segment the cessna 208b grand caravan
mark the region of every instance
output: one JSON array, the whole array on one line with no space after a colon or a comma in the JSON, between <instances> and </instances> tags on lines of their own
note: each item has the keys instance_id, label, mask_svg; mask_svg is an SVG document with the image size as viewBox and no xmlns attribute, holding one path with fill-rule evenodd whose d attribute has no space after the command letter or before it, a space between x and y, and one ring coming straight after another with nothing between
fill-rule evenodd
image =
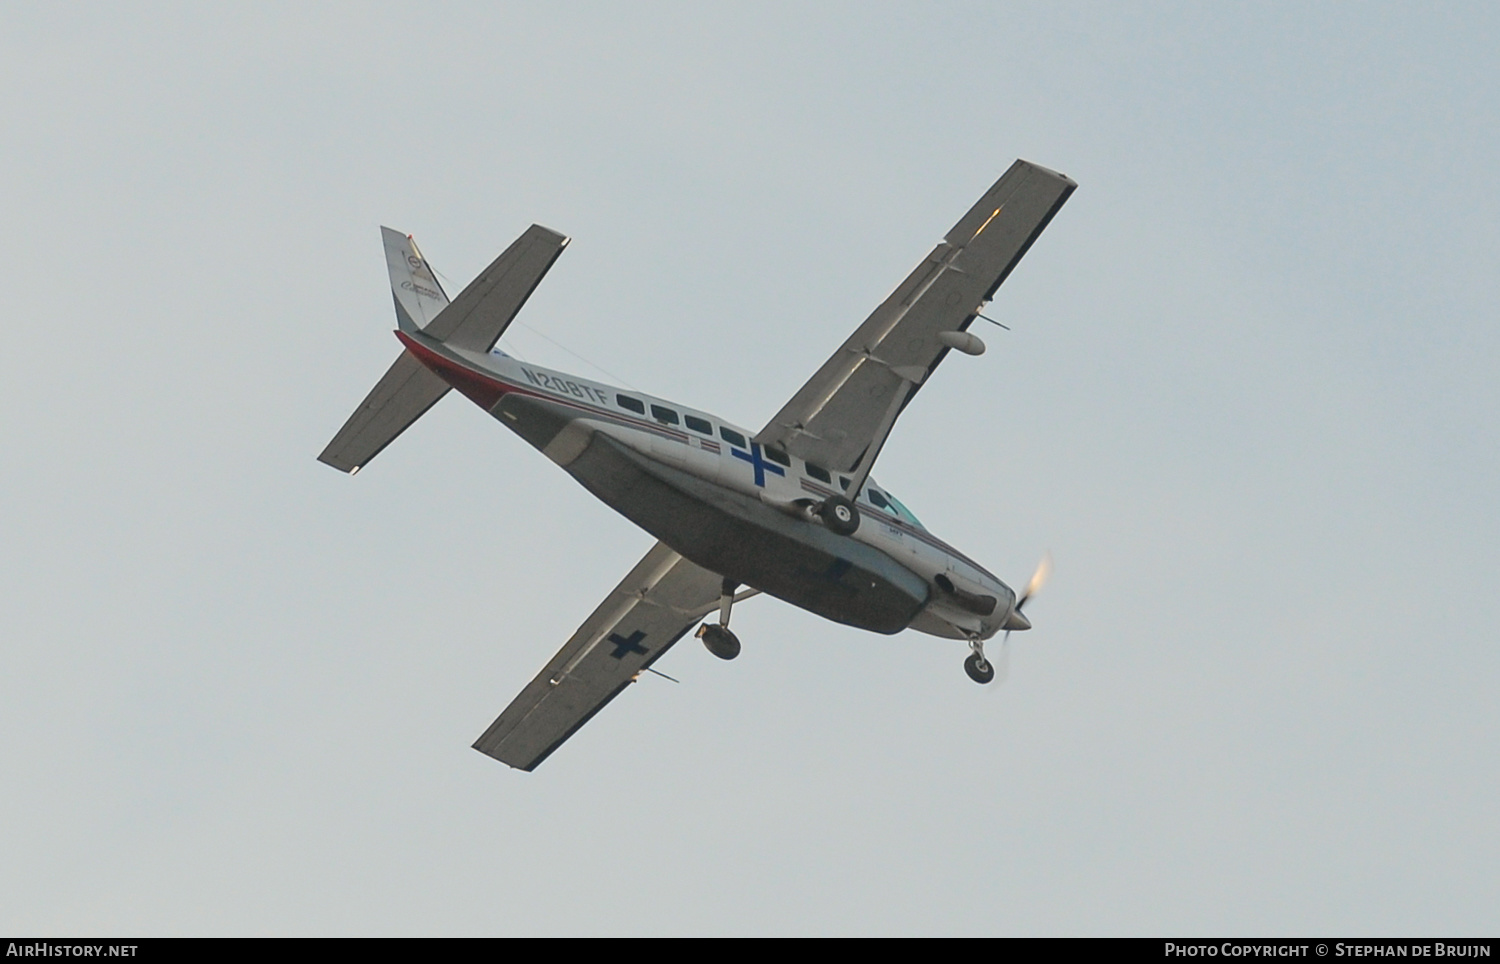
<instances>
[{"instance_id":1,"label":"cessna 208b grand caravan","mask_svg":"<svg viewBox=\"0 0 1500 964\"><path fill-rule=\"evenodd\" d=\"M453 387L562 467L589 491L659 540L473 746L510 766L531 771L707 615L718 613L696 633L712 654L732 660L741 648L729 625L733 603L762 592L834 621L886 635L909 629L968 642L967 673L982 684L996 676L983 644L997 633L1031 628L1021 610L1044 576L1045 563L1021 594L933 534L869 474L898 416L951 349L978 356L985 346L968 328L1077 186L1067 177L1019 159L758 434L681 404L524 363L495 349L496 343L569 240L535 224L451 301L408 235L382 229L403 352L318 458L353 475Z\"/></svg>"}]
</instances>

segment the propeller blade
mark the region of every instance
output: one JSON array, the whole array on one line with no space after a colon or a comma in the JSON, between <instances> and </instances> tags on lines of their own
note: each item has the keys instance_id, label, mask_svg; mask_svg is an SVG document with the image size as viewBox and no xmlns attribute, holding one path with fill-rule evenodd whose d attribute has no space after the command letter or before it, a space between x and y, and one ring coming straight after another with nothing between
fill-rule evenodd
<instances>
[{"instance_id":1,"label":"propeller blade","mask_svg":"<svg viewBox=\"0 0 1500 964\"><path fill-rule=\"evenodd\" d=\"M1022 593L1016 607L1018 612L1030 598L1039 592L1051 574L1052 568L1052 560L1050 552L1044 555Z\"/></svg>"},{"instance_id":2,"label":"propeller blade","mask_svg":"<svg viewBox=\"0 0 1500 964\"><path fill-rule=\"evenodd\" d=\"M1008 679L1010 668L1010 658L1011 652L1009 640L1009 632L1007 632L1002 641L999 658L992 661L995 672L993 683L997 685L1002 684Z\"/></svg>"}]
</instances>

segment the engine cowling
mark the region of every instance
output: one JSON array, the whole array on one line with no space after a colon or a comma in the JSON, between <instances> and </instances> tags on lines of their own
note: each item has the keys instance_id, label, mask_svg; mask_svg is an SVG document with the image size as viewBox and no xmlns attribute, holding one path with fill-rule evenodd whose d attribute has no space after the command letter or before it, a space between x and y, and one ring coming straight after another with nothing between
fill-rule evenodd
<instances>
[{"instance_id":1,"label":"engine cowling","mask_svg":"<svg viewBox=\"0 0 1500 964\"><path fill-rule=\"evenodd\" d=\"M938 574L934 580L935 585L959 607L978 616L987 617L993 614L998 604L997 598L991 595L972 592L956 586L946 574Z\"/></svg>"}]
</instances>

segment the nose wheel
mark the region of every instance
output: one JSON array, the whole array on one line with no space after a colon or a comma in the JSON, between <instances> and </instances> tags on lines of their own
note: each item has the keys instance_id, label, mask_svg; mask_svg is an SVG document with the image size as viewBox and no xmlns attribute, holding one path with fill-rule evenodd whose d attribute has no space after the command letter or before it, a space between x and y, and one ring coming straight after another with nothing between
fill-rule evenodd
<instances>
[{"instance_id":1,"label":"nose wheel","mask_svg":"<svg viewBox=\"0 0 1500 964\"><path fill-rule=\"evenodd\" d=\"M996 673L995 666L987 660L984 652L983 641L977 637L971 637L969 641L972 652L965 660L964 667L966 674L975 682L981 684L989 684L995 679Z\"/></svg>"},{"instance_id":2,"label":"nose wheel","mask_svg":"<svg viewBox=\"0 0 1500 964\"><path fill-rule=\"evenodd\" d=\"M992 682L995 676L994 666L990 663L979 653L975 653L967 657L964 663L965 672L975 683L986 684Z\"/></svg>"}]
</instances>

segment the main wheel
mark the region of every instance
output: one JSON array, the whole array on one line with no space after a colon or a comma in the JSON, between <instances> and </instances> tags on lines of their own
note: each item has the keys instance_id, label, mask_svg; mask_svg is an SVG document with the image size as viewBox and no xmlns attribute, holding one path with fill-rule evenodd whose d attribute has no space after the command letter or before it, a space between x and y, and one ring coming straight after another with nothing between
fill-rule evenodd
<instances>
[{"instance_id":1,"label":"main wheel","mask_svg":"<svg viewBox=\"0 0 1500 964\"><path fill-rule=\"evenodd\" d=\"M977 683L984 684L990 683L994 679L995 673L994 666L986 660L982 660L978 653L973 653L964 661L964 667L968 676Z\"/></svg>"},{"instance_id":2,"label":"main wheel","mask_svg":"<svg viewBox=\"0 0 1500 964\"><path fill-rule=\"evenodd\" d=\"M827 527L834 532L841 535L851 535L858 529L860 522L859 510L846 498L835 495L827 498L821 505L818 510Z\"/></svg>"},{"instance_id":3,"label":"main wheel","mask_svg":"<svg viewBox=\"0 0 1500 964\"><path fill-rule=\"evenodd\" d=\"M740 654L741 644L735 635L726 627L710 623L706 623L701 626L697 634L711 654L723 660L732 660Z\"/></svg>"}]
</instances>

